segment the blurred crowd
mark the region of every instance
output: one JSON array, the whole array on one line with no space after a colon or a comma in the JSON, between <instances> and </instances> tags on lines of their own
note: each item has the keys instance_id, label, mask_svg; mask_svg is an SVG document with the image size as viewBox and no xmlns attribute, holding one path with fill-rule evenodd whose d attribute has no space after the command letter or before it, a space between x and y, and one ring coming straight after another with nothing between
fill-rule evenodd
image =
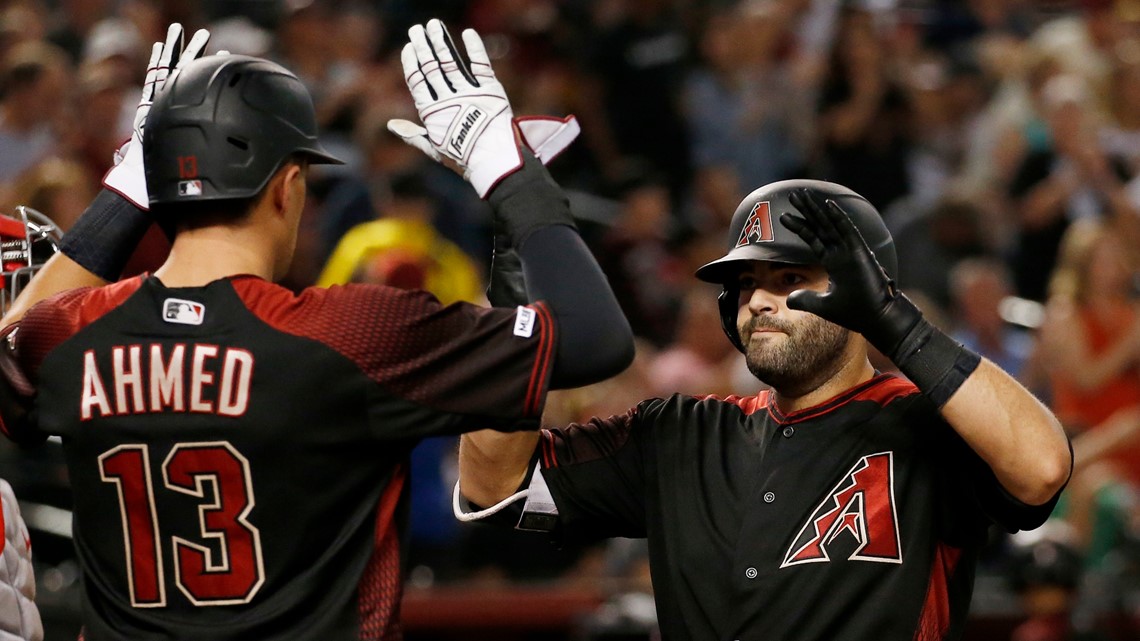
<instances>
[{"instance_id":1,"label":"blurred crowd","mask_svg":"<svg viewBox=\"0 0 1140 641\"><path fill-rule=\"evenodd\" d=\"M897 243L901 287L954 336L1021 379L1056 411L1073 438L1076 470L1053 522L1027 537L994 536L993 555L982 574L1001 580L1002 594L1021 596L1016 641L1140 638L1140 191L1140 0L7 0L0 2L0 211L23 203L47 214L66 230L95 194L118 146L128 138L149 49L172 20L213 31L209 48L273 58L300 75L314 96L326 147L349 163L315 172L296 259L285 284L293 288L358 281L429 289L445 302L482 299L491 253L490 211L463 179L385 131L388 118L417 119L398 62L407 26L434 17L480 31L517 115L578 115L583 135L550 169L567 191L583 234L603 266L640 341L636 363L619 377L598 386L552 394L545 420L553 424L624 411L643 398L674 393L755 394L758 386L719 329L715 291L691 276L696 267L726 251L725 228L740 198L765 183L795 176L837 181L864 195L880 210ZM555 550L545 540L462 527L450 517L455 442L429 441L415 451L410 578L418 586L451 580L503 580L622 576L647 591L637 546ZM129 268L137 272L155 268L167 249L161 233L147 236ZM5 477L33 464L1 449ZM51 503L49 489L30 488L22 496Z\"/></svg>"}]
</instances>

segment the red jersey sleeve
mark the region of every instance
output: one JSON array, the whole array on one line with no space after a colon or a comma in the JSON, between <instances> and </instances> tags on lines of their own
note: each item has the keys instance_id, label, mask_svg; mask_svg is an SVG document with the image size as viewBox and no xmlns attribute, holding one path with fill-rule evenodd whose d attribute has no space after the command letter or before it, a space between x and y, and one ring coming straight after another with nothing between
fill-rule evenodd
<instances>
[{"instance_id":1,"label":"red jersey sleeve","mask_svg":"<svg viewBox=\"0 0 1140 641\"><path fill-rule=\"evenodd\" d=\"M485 416L499 419L534 418L542 414L556 342L556 325L548 309L541 302L519 309L491 308L462 303L443 306L430 293L370 285L352 285L307 289L297 296L257 279L236 279L233 285L252 312L278 330L318 340L354 361L370 378L405 399L446 412Z\"/></svg>"}]
</instances>

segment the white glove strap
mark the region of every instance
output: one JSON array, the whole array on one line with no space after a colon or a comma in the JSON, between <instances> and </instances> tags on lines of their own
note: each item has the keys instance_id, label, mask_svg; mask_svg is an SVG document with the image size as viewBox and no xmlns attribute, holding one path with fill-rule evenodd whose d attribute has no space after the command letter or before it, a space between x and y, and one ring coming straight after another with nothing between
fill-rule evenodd
<instances>
[{"instance_id":1,"label":"white glove strap","mask_svg":"<svg viewBox=\"0 0 1140 641\"><path fill-rule=\"evenodd\" d=\"M464 511L459 483L457 482L453 491L453 514L459 520L465 522L477 521L491 516L510 506L521 499L525 499L520 519L515 529L530 531L552 532L557 522L558 511L542 473L540 464L537 464L528 487L513 494L492 506L482 510L469 512Z\"/></svg>"},{"instance_id":2,"label":"white glove strap","mask_svg":"<svg viewBox=\"0 0 1140 641\"><path fill-rule=\"evenodd\" d=\"M456 518L463 522L468 522L475 521L492 516L517 501L527 496L529 490L522 490L504 499L498 503L488 508L481 510L468 512L464 511L459 482L456 482L453 492L453 513Z\"/></svg>"},{"instance_id":3,"label":"white glove strap","mask_svg":"<svg viewBox=\"0 0 1140 641\"><path fill-rule=\"evenodd\" d=\"M523 140L541 162L546 165L566 149L577 137L581 132L580 126L575 116L571 115L563 119L544 116L519 116L514 119Z\"/></svg>"}]
</instances>

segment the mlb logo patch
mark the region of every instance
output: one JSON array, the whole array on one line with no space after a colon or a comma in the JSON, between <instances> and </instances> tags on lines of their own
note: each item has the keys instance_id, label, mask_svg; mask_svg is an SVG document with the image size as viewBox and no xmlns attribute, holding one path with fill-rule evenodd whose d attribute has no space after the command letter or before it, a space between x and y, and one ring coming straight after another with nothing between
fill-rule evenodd
<instances>
[{"instance_id":1,"label":"mlb logo patch","mask_svg":"<svg viewBox=\"0 0 1140 641\"><path fill-rule=\"evenodd\" d=\"M179 196L197 196L202 194L202 184L200 180L188 180L178 182L178 192Z\"/></svg>"},{"instance_id":2,"label":"mlb logo patch","mask_svg":"<svg viewBox=\"0 0 1140 641\"><path fill-rule=\"evenodd\" d=\"M536 312L530 308L519 306L517 310L516 318L513 331L514 335L525 338L530 338L533 334L536 318Z\"/></svg>"},{"instance_id":3,"label":"mlb logo patch","mask_svg":"<svg viewBox=\"0 0 1140 641\"><path fill-rule=\"evenodd\" d=\"M193 325L201 325L203 321L205 308L203 304L192 301L180 299L168 298L163 302L163 321L170 323Z\"/></svg>"}]
</instances>

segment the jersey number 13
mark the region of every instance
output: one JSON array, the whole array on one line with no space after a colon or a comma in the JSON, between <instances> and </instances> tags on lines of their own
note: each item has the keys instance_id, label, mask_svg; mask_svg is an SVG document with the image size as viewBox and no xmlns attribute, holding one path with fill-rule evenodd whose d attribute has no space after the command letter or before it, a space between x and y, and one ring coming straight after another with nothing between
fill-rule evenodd
<instances>
[{"instance_id":1,"label":"jersey number 13","mask_svg":"<svg viewBox=\"0 0 1140 641\"><path fill-rule=\"evenodd\" d=\"M248 460L227 441L179 443L170 450L162 464L162 485L168 490L199 498L198 517L202 539L213 542L212 548L177 536L169 538L173 547L174 583L190 602L200 607L249 603L264 582L264 569L259 531L246 518L255 504ZM157 497L151 474L149 445L129 444L115 447L98 457L102 481L116 485L118 494L131 602L137 608L164 607L166 600L163 543L156 514L156 499L161 504L161 492Z\"/></svg>"}]
</instances>

